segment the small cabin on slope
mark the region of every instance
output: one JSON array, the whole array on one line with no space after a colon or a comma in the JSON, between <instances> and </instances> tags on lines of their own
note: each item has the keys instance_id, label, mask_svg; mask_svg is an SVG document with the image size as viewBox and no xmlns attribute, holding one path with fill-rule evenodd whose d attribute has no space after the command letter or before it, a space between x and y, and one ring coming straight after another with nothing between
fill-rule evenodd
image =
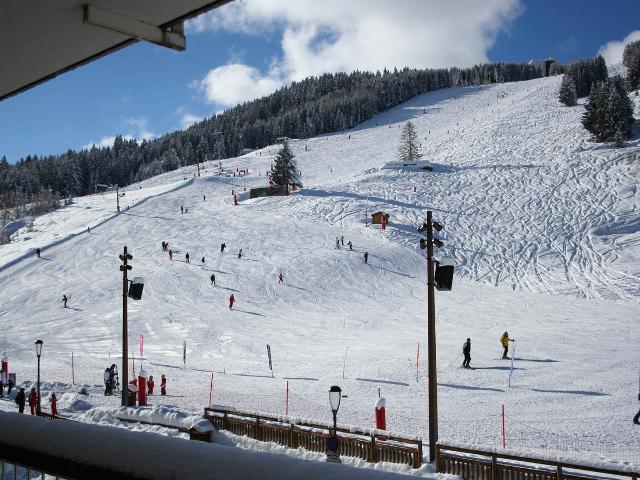
<instances>
[{"instance_id":1,"label":"small cabin on slope","mask_svg":"<svg viewBox=\"0 0 640 480\"><path fill-rule=\"evenodd\" d=\"M389 214L382 211L378 211L380 212L373 213L372 216L372 224L383 224L383 223L387 224L389 220L390 215Z\"/></svg>"}]
</instances>

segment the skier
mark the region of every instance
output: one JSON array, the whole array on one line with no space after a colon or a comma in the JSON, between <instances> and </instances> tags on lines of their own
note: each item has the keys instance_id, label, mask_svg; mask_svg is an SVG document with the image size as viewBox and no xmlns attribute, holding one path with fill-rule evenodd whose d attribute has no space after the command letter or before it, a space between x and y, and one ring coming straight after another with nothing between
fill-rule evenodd
<instances>
[{"instance_id":1,"label":"skier","mask_svg":"<svg viewBox=\"0 0 640 480\"><path fill-rule=\"evenodd\" d=\"M165 251L166 249L166 243L163 241L162 240L161 247L162 245L162 250Z\"/></svg>"},{"instance_id":2,"label":"skier","mask_svg":"<svg viewBox=\"0 0 640 480\"><path fill-rule=\"evenodd\" d=\"M339 249L340 247L339 237L336 237L336 248Z\"/></svg>"},{"instance_id":3,"label":"skier","mask_svg":"<svg viewBox=\"0 0 640 480\"><path fill-rule=\"evenodd\" d=\"M229 299L229 308L231 311L235 302L235 298L233 294L232 293Z\"/></svg>"},{"instance_id":4,"label":"skier","mask_svg":"<svg viewBox=\"0 0 640 480\"><path fill-rule=\"evenodd\" d=\"M114 394L113 393L114 388L119 389L119 383L117 371L117 366L114 364L112 364L109 370L110 378L109 377L110 387L110 394Z\"/></svg>"},{"instance_id":5,"label":"skier","mask_svg":"<svg viewBox=\"0 0 640 480\"><path fill-rule=\"evenodd\" d=\"M206 197L207 196L203 195L203 201L206 201Z\"/></svg>"},{"instance_id":6,"label":"skier","mask_svg":"<svg viewBox=\"0 0 640 480\"><path fill-rule=\"evenodd\" d=\"M186 263L190 263L189 257L189 253L187 252L185 256L186 262Z\"/></svg>"},{"instance_id":7,"label":"skier","mask_svg":"<svg viewBox=\"0 0 640 480\"><path fill-rule=\"evenodd\" d=\"M67 298L66 294L63 294L63 298L62 299L64 304L64 308L67 308L68 296Z\"/></svg>"},{"instance_id":8,"label":"skier","mask_svg":"<svg viewBox=\"0 0 640 480\"><path fill-rule=\"evenodd\" d=\"M188 208L186 208L185 211L185 213L188 213Z\"/></svg>"},{"instance_id":9,"label":"skier","mask_svg":"<svg viewBox=\"0 0 640 480\"><path fill-rule=\"evenodd\" d=\"M150 375L148 380L147 383L148 390L147 394L148 396L152 396L155 383L154 382L153 377L154 376Z\"/></svg>"},{"instance_id":10,"label":"skier","mask_svg":"<svg viewBox=\"0 0 640 480\"><path fill-rule=\"evenodd\" d=\"M210 279L211 281L211 285L216 286L215 275L216 274L212 273Z\"/></svg>"},{"instance_id":11,"label":"skier","mask_svg":"<svg viewBox=\"0 0 640 480\"><path fill-rule=\"evenodd\" d=\"M349 250L352 251L352 249L353 245L351 241L349 241L347 245L349 246Z\"/></svg>"},{"instance_id":12,"label":"skier","mask_svg":"<svg viewBox=\"0 0 640 480\"><path fill-rule=\"evenodd\" d=\"M1 371L0 372L0 398L3 398L4 396L4 385L7 383L6 374L4 370Z\"/></svg>"},{"instance_id":13,"label":"skier","mask_svg":"<svg viewBox=\"0 0 640 480\"><path fill-rule=\"evenodd\" d=\"M278 283L282 284L284 281L284 277L282 273L280 273L278 279Z\"/></svg>"},{"instance_id":14,"label":"skier","mask_svg":"<svg viewBox=\"0 0 640 480\"><path fill-rule=\"evenodd\" d=\"M500 341L504 349L502 359L509 359L508 354L509 341L515 341L514 339L510 339L508 335L508 332L505 331L501 337L500 336Z\"/></svg>"},{"instance_id":15,"label":"skier","mask_svg":"<svg viewBox=\"0 0 640 480\"><path fill-rule=\"evenodd\" d=\"M220 247L220 252L223 253L225 248L226 248L226 243L222 243Z\"/></svg>"},{"instance_id":16,"label":"skier","mask_svg":"<svg viewBox=\"0 0 640 480\"><path fill-rule=\"evenodd\" d=\"M169 257L171 261L173 258L172 251L170 248L169 253Z\"/></svg>"},{"instance_id":17,"label":"skier","mask_svg":"<svg viewBox=\"0 0 640 480\"><path fill-rule=\"evenodd\" d=\"M181 208L181 214L184 214L184 208L181 204L180 210Z\"/></svg>"},{"instance_id":18,"label":"skier","mask_svg":"<svg viewBox=\"0 0 640 480\"><path fill-rule=\"evenodd\" d=\"M58 414L57 407L57 398L55 393L53 393L51 399L50 398L51 408L51 414L55 416L59 415Z\"/></svg>"},{"instance_id":19,"label":"skier","mask_svg":"<svg viewBox=\"0 0 640 480\"><path fill-rule=\"evenodd\" d=\"M242 249L240 249L238 255L238 259L241 259L242 257Z\"/></svg>"},{"instance_id":20,"label":"skier","mask_svg":"<svg viewBox=\"0 0 640 480\"><path fill-rule=\"evenodd\" d=\"M87 233L91 233L90 227L87 227Z\"/></svg>"},{"instance_id":21,"label":"skier","mask_svg":"<svg viewBox=\"0 0 640 480\"><path fill-rule=\"evenodd\" d=\"M463 345L463 350L464 360L462 366L465 368L471 368L470 365L471 358L470 354L471 346L470 338L467 338L467 340Z\"/></svg>"},{"instance_id":22,"label":"skier","mask_svg":"<svg viewBox=\"0 0 640 480\"><path fill-rule=\"evenodd\" d=\"M161 377L161 395L164 396L166 395L166 392L167 380L164 374L162 374Z\"/></svg>"},{"instance_id":23,"label":"skier","mask_svg":"<svg viewBox=\"0 0 640 480\"><path fill-rule=\"evenodd\" d=\"M364 262L367 263L368 263L368 259L369 255L367 250L364 254Z\"/></svg>"},{"instance_id":24,"label":"skier","mask_svg":"<svg viewBox=\"0 0 640 480\"><path fill-rule=\"evenodd\" d=\"M15 403L17 404L19 409L19 413L24 413L25 403L25 394L24 387L21 387L19 392L17 394L15 399Z\"/></svg>"},{"instance_id":25,"label":"skier","mask_svg":"<svg viewBox=\"0 0 640 480\"><path fill-rule=\"evenodd\" d=\"M10 395L12 390L14 386L14 384L11 376L9 376L7 385L8 387L8 389L7 394Z\"/></svg>"},{"instance_id":26,"label":"skier","mask_svg":"<svg viewBox=\"0 0 640 480\"><path fill-rule=\"evenodd\" d=\"M41 252L40 248L37 248L36 250L36 254L38 258L41 258Z\"/></svg>"},{"instance_id":27,"label":"skier","mask_svg":"<svg viewBox=\"0 0 640 480\"><path fill-rule=\"evenodd\" d=\"M30 407L31 415L35 415L35 413L37 402L37 394L35 390L35 388L32 388L30 393L28 397L28 402Z\"/></svg>"},{"instance_id":28,"label":"skier","mask_svg":"<svg viewBox=\"0 0 640 480\"><path fill-rule=\"evenodd\" d=\"M103 377L104 382L105 386L105 391L104 396L112 395L111 374L109 369L108 366L105 370Z\"/></svg>"},{"instance_id":29,"label":"skier","mask_svg":"<svg viewBox=\"0 0 640 480\"><path fill-rule=\"evenodd\" d=\"M343 247L344 245L344 235L341 235L341 243Z\"/></svg>"},{"instance_id":30,"label":"skier","mask_svg":"<svg viewBox=\"0 0 640 480\"><path fill-rule=\"evenodd\" d=\"M202 262L204 265L205 261L205 257L203 256L201 260L201 264Z\"/></svg>"}]
</instances>

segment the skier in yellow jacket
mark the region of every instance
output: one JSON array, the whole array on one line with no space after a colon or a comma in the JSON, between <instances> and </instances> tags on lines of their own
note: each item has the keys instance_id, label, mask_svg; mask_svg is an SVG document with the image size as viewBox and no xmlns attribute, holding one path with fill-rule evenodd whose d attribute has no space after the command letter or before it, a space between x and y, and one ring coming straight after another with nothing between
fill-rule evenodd
<instances>
[{"instance_id":1,"label":"skier in yellow jacket","mask_svg":"<svg viewBox=\"0 0 640 480\"><path fill-rule=\"evenodd\" d=\"M508 359L508 351L509 343L510 341L514 341L514 339L510 339L508 335L508 332L504 332L500 339L500 341L504 349L502 359Z\"/></svg>"}]
</instances>

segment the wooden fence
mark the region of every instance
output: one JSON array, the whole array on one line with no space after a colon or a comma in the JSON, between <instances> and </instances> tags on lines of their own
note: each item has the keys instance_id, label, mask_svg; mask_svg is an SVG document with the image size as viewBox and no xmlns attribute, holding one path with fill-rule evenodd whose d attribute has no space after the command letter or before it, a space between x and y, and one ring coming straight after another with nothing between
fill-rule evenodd
<instances>
[{"instance_id":1,"label":"wooden fence","mask_svg":"<svg viewBox=\"0 0 640 480\"><path fill-rule=\"evenodd\" d=\"M302 448L314 452L326 453L326 442L332 429L329 425L306 423L290 423L277 418L217 408L205 408L204 417L210 421L217 430L226 430L238 435L246 436L262 441L275 443L292 448ZM414 468L421 468L423 457L421 439L411 439L390 435L375 435L363 430L338 428L339 446L339 455L359 458L372 463L383 462L406 464Z\"/></svg>"},{"instance_id":2,"label":"wooden fence","mask_svg":"<svg viewBox=\"0 0 640 480\"><path fill-rule=\"evenodd\" d=\"M583 480L596 479L600 480L611 479L640 480L640 471L627 471L612 469L599 468L583 465L552 461L536 458L507 455L491 452L436 444L436 472L452 474L461 476L465 480Z\"/></svg>"}]
</instances>

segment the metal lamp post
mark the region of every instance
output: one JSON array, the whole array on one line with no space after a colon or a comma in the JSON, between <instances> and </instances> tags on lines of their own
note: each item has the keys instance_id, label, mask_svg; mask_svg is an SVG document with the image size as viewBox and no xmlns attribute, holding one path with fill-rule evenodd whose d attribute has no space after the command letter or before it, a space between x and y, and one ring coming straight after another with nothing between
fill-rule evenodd
<instances>
[{"instance_id":1,"label":"metal lamp post","mask_svg":"<svg viewBox=\"0 0 640 480\"><path fill-rule=\"evenodd\" d=\"M337 436L337 415L340 405L342 394L341 388L338 386L331 386L329 392L329 401L333 416L333 432L327 440L327 462L341 463L339 452L339 442Z\"/></svg>"},{"instance_id":2,"label":"metal lamp post","mask_svg":"<svg viewBox=\"0 0 640 480\"><path fill-rule=\"evenodd\" d=\"M37 340L35 343L37 358L37 404L36 411L37 415L41 415L41 407L40 384L40 361L43 343L43 340Z\"/></svg>"}]
</instances>

